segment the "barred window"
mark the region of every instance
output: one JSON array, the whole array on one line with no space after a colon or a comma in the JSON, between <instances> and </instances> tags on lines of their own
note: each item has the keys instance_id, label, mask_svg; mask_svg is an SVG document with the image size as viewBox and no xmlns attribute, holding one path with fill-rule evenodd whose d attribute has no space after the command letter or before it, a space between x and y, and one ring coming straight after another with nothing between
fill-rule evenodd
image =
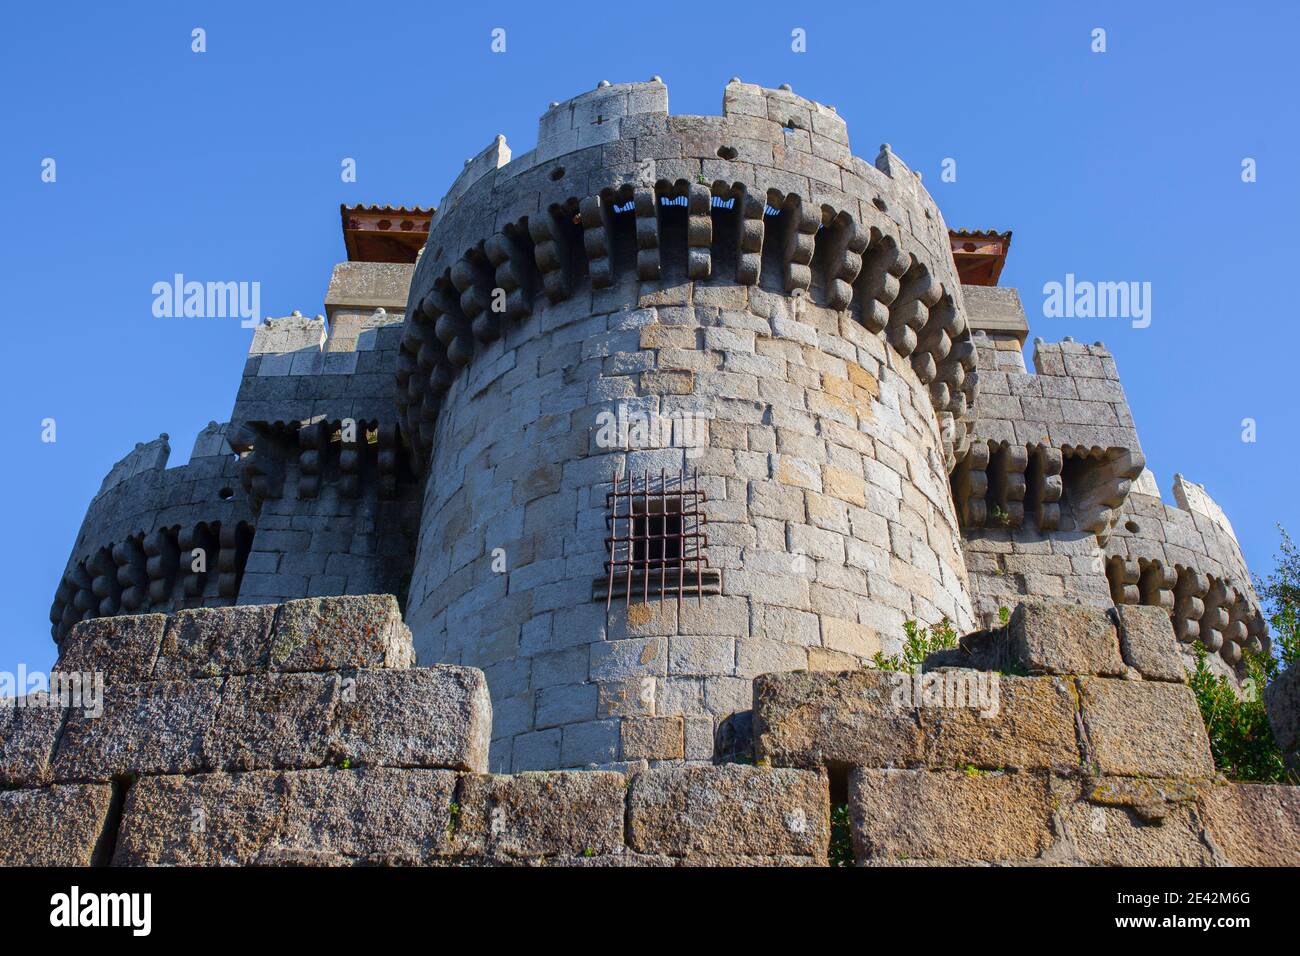
<instances>
[{"instance_id":1,"label":"barred window","mask_svg":"<svg viewBox=\"0 0 1300 956\"><path fill-rule=\"evenodd\" d=\"M612 483L612 489L606 496L607 556L604 578L594 582L593 598L603 586L607 609L618 596L630 603L635 597L647 602L651 596L675 595L679 603L687 593L701 600L704 594L719 594L720 575L716 569L708 567L706 517L702 506L707 495L699 489L698 471L688 479L684 474L661 471L660 475L618 476Z\"/></svg>"}]
</instances>

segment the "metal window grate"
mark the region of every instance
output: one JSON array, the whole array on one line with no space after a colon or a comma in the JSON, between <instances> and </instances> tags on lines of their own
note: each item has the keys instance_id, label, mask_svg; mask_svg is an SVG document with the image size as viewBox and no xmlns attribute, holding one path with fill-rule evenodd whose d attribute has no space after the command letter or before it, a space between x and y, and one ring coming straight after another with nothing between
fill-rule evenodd
<instances>
[{"instance_id":1,"label":"metal window grate","mask_svg":"<svg viewBox=\"0 0 1300 956\"><path fill-rule=\"evenodd\" d=\"M704 593L717 593L719 573L710 567L706 551L708 540L703 527L708 519L701 507L707 496L699 488L698 470L690 476L662 472L656 477L646 471L639 479L631 474L616 477L606 499L607 551L605 593L607 610L617 594L630 604L635 593L647 602L649 597L675 593L680 606L685 593L693 592L701 604Z\"/></svg>"}]
</instances>

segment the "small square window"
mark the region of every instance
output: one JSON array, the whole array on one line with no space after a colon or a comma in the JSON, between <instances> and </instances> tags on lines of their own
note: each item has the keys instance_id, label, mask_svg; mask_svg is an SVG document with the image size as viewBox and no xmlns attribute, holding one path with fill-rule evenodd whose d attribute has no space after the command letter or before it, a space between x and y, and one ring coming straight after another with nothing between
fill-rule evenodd
<instances>
[{"instance_id":1,"label":"small square window","mask_svg":"<svg viewBox=\"0 0 1300 956\"><path fill-rule=\"evenodd\" d=\"M706 494L698 489L698 472L689 479L683 473L617 477L607 498L608 557L604 576L593 583L593 599L603 591L608 608L616 596L631 601L635 596L645 601L654 596L675 595L679 603L687 593L701 599L704 594L719 594L720 574L708 566L707 535L702 528L707 520L702 507Z\"/></svg>"}]
</instances>

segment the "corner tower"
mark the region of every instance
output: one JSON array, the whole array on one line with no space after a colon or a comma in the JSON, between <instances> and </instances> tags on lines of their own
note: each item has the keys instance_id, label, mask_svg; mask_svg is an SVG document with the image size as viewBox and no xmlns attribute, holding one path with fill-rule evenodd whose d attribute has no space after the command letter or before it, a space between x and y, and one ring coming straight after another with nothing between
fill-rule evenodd
<instances>
[{"instance_id":1,"label":"corner tower","mask_svg":"<svg viewBox=\"0 0 1300 956\"><path fill-rule=\"evenodd\" d=\"M873 164L851 154L846 125L830 106L734 80L726 86L722 116L669 116L666 87L656 78L647 83L608 85L552 106L541 119L537 148L513 160L502 136L470 161L436 211L411 284L396 370L400 432L425 488L407 610L421 663L449 662L484 668L493 694L492 770L505 771L665 760L708 760L744 744L754 675L771 671L851 667L899 648L905 619L972 627L971 601L948 474L968 450L975 410L975 351L944 221L918 178L885 145Z\"/></svg>"}]
</instances>

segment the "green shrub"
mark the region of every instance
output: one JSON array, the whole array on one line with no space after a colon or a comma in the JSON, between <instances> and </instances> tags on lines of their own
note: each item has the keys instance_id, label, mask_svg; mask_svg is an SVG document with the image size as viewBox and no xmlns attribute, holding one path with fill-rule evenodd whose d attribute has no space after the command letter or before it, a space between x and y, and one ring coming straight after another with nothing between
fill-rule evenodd
<instances>
[{"instance_id":1,"label":"green shrub","mask_svg":"<svg viewBox=\"0 0 1300 956\"><path fill-rule=\"evenodd\" d=\"M1224 675L1215 675L1207 666L1207 650L1198 642L1195 646L1196 668L1189 673L1189 683L1196 697L1207 731L1216 768L1233 780L1270 783L1287 783L1286 770L1278 747L1274 740L1260 691L1265 685L1270 671L1276 672L1276 662L1266 655L1246 653L1245 659L1248 676L1240 697Z\"/></svg>"},{"instance_id":2,"label":"green shrub","mask_svg":"<svg viewBox=\"0 0 1300 956\"><path fill-rule=\"evenodd\" d=\"M904 622L905 641L901 655L886 656L878 651L873 658L874 667L883 670L910 673L918 673L926 657L935 652L956 647L958 639L950 621L946 617L931 628L921 627L915 619Z\"/></svg>"},{"instance_id":3,"label":"green shrub","mask_svg":"<svg viewBox=\"0 0 1300 956\"><path fill-rule=\"evenodd\" d=\"M1269 622L1272 628L1276 661L1270 661L1269 678L1275 677L1279 671L1296 665L1300 660L1300 553L1284 528L1278 525L1282 540L1280 553L1275 556L1276 568L1267 579L1256 578L1255 584L1260 596L1270 608Z\"/></svg>"},{"instance_id":4,"label":"green shrub","mask_svg":"<svg viewBox=\"0 0 1300 956\"><path fill-rule=\"evenodd\" d=\"M1255 578L1256 589L1269 611L1268 618L1272 632L1272 653L1243 653L1246 676L1239 695L1224 676L1212 674L1207 665L1207 651L1200 643L1195 644L1196 668L1188 674L1207 729L1216 767L1233 780L1272 783L1300 783L1287 771L1273 735L1263 700L1263 689L1284 671L1300 663L1300 551L1280 524L1281 548L1275 559L1275 570L1265 579Z\"/></svg>"}]
</instances>

